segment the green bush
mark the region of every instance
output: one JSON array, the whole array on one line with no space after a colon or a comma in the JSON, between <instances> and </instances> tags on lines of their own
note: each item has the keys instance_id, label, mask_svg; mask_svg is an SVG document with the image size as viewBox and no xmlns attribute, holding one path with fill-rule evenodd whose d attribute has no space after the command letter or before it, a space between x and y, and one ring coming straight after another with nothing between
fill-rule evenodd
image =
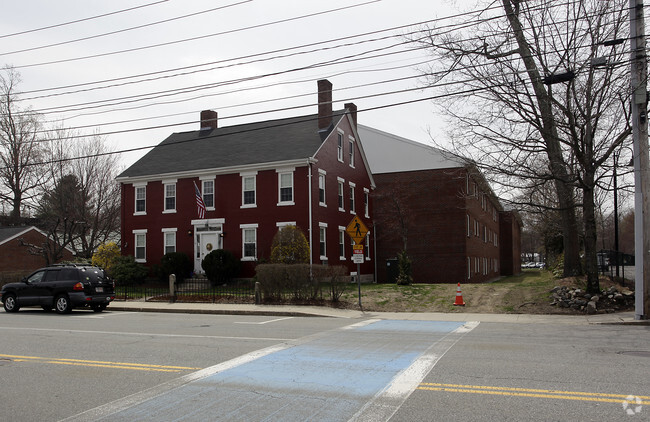
<instances>
[{"instance_id":1,"label":"green bush","mask_svg":"<svg viewBox=\"0 0 650 422\"><path fill-rule=\"evenodd\" d=\"M264 301L279 301L285 299L296 301L300 301L316 299L321 291L317 280L310 280L310 268L309 264L261 264L256 267L256 273L257 279L260 283Z\"/></svg>"},{"instance_id":2,"label":"green bush","mask_svg":"<svg viewBox=\"0 0 650 422\"><path fill-rule=\"evenodd\" d=\"M202 268L205 272L207 277L212 283L214 285L225 284L229 282L239 274L241 267L241 262L229 251L221 249L211 251L208 255L206 255L201 264Z\"/></svg>"},{"instance_id":3,"label":"green bush","mask_svg":"<svg viewBox=\"0 0 650 422\"><path fill-rule=\"evenodd\" d=\"M412 275L411 260L408 256L405 249L398 254L398 276L396 282L397 285L409 285L413 282Z\"/></svg>"},{"instance_id":4,"label":"green bush","mask_svg":"<svg viewBox=\"0 0 650 422\"><path fill-rule=\"evenodd\" d=\"M192 263L187 254L180 252L172 252L164 255L161 259L160 265L156 267L156 275L163 281L169 280L169 275L174 274L176 275L176 280L179 284L186 278L190 277L192 270Z\"/></svg>"},{"instance_id":5,"label":"green bush","mask_svg":"<svg viewBox=\"0 0 650 422\"><path fill-rule=\"evenodd\" d=\"M149 272L148 268L136 262L134 256L119 256L114 262L110 271L110 275L117 285L139 284L143 284Z\"/></svg>"},{"instance_id":6,"label":"green bush","mask_svg":"<svg viewBox=\"0 0 650 422\"><path fill-rule=\"evenodd\" d=\"M309 246L305 236L299 228L292 225L284 227L276 233L272 241L270 262L274 263L293 264L304 263L308 263L309 259Z\"/></svg>"}]
</instances>

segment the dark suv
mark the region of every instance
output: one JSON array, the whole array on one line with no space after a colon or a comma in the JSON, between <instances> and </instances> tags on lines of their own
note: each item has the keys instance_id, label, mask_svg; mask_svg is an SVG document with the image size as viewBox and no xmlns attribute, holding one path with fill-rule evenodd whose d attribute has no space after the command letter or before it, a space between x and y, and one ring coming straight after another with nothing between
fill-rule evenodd
<instances>
[{"instance_id":1,"label":"dark suv","mask_svg":"<svg viewBox=\"0 0 650 422\"><path fill-rule=\"evenodd\" d=\"M48 311L54 308L58 314L69 313L73 307L89 307L96 312L102 312L115 297L114 284L102 268L91 266L65 265L55 265L38 270L20 282L5 284L0 291L0 297L7 312L17 312L22 306L39 306Z\"/></svg>"}]
</instances>

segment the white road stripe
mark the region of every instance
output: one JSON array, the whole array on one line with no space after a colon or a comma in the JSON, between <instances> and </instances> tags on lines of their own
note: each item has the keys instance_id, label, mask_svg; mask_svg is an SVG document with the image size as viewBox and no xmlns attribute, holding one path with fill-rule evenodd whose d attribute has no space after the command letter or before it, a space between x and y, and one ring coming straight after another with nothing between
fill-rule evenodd
<instances>
[{"instance_id":1,"label":"white road stripe","mask_svg":"<svg viewBox=\"0 0 650 422\"><path fill-rule=\"evenodd\" d=\"M437 363L464 335L479 325L479 321L470 321L448 334L441 340L435 343L429 348L411 365L396 376L386 388L379 393L351 418L348 422L372 422L387 421L391 418Z\"/></svg>"}]
</instances>

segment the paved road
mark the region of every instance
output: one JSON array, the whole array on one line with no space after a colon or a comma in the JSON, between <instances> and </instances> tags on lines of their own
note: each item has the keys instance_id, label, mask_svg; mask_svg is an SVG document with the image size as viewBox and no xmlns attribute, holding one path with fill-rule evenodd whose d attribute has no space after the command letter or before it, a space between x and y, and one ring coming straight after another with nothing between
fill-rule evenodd
<instances>
[{"instance_id":1,"label":"paved road","mask_svg":"<svg viewBox=\"0 0 650 422\"><path fill-rule=\"evenodd\" d=\"M159 421L252 420L382 421L463 420L627 420L629 410L639 419L650 410L650 383L646 374L650 357L650 328L646 326L591 326L569 324L436 321L366 318L304 318L300 317L140 313L112 311L98 315L80 311L68 316L49 315L39 311L22 311L16 315L0 313L0 385L3 419L16 421L47 420Z\"/></svg>"}]
</instances>

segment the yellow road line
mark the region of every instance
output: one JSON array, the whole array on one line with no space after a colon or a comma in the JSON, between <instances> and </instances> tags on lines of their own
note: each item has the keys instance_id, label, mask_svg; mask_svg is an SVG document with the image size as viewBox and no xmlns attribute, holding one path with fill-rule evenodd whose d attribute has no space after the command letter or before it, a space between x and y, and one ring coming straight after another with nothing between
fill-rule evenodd
<instances>
[{"instance_id":1,"label":"yellow road line","mask_svg":"<svg viewBox=\"0 0 650 422\"><path fill-rule=\"evenodd\" d=\"M126 369L148 371L171 372L179 372L183 370L198 370L203 368L191 367L161 365L102 361L86 360L60 358L54 358L31 356L12 355L0 354L0 358L8 358L17 361L36 361L54 364L58 364L80 366L105 367L105 368Z\"/></svg>"},{"instance_id":2,"label":"yellow road line","mask_svg":"<svg viewBox=\"0 0 650 422\"><path fill-rule=\"evenodd\" d=\"M492 395L497 395L521 397L548 398L568 400L573 400L597 402L620 403L631 396L637 397L640 399L650 399L650 396L643 396L619 394L611 394L551 390L484 386L466 385L435 383L423 383L417 388L421 390L455 392ZM650 401L635 403L641 405L649 405Z\"/></svg>"}]
</instances>

